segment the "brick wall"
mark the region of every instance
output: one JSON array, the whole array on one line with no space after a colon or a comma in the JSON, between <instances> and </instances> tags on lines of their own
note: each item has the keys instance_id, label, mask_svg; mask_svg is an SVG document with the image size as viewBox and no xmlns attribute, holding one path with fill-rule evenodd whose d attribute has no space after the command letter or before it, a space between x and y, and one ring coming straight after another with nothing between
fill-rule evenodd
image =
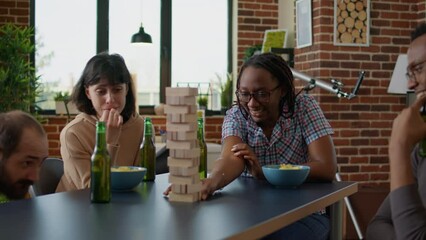
<instances>
[{"instance_id":1,"label":"brick wall","mask_svg":"<svg viewBox=\"0 0 426 240\"><path fill-rule=\"evenodd\" d=\"M53 157L57 157L61 158L60 151L60 144L59 137L61 131L68 122L67 117L63 116L42 116L44 128L48 136L49 144L49 156ZM206 142L216 143L220 143L221 137L221 129L223 120L223 116L212 116L210 117L206 117L205 128L205 136ZM159 137L159 129L166 129L166 120L165 116L150 116L152 120L155 130L155 134Z\"/></svg>"},{"instance_id":2,"label":"brick wall","mask_svg":"<svg viewBox=\"0 0 426 240\"><path fill-rule=\"evenodd\" d=\"M238 0L238 40L237 38L238 46L238 67L242 66L242 61L244 57L244 51L251 46L263 43L264 31L270 29L274 29L278 28L278 0Z\"/></svg>"},{"instance_id":3,"label":"brick wall","mask_svg":"<svg viewBox=\"0 0 426 240\"><path fill-rule=\"evenodd\" d=\"M19 25L24 25L28 26L30 22L29 18L30 12L30 0L0 0L0 25L7 22L13 22Z\"/></svg>"},{"instance_id":4,"label":"brick wall","mask_svg":"<svg viewBox=\"0 0 426 240\"><path fill-rule=\"evenodd\" d=\"M398 1L372 0L370 6L370 45L366 47L333 46L333 1L314 0L312 5L313 21L313 46L296 50L296 68L320 79L328 81L332 77L340 80L346 85L345 90L350 92L354 85L360 70L366 70L365 80L362 85L357 98L350 100L340 99L322 90L316 89L314 92L326 116L335 130L334 141L338 158L339 168L344 180L359 181L364 187L388 187L389 181L389 167L387 153L388 139L391 131L392 121L405 105L405 97L387 94L387 89L397 57L401 53L405 53L410 42L410 32L418 24L418 17L424 16L424 1ZM423 9L421 13L417 9Z\"/></svg>"},{"instance_id":5,"label":"brick wall","mask_svg":"<svg viewBox=\"0 0 426 240\"><path fill-rule=\"evenodd\" d=\"M402 0L370 0L370 45L366 47L333 46L334 15L334 1L326 0L312 0L312 16L313 42L312 46L299 49L295 49L295 69L322 80L329 81L332 77L345 83L344 92L350 92L354 86L360 70L366 70L365 79L356 98L350 100L337 98L335 95L318 88L310 92L316 98L335 131L333 138L338 159L339 170L344 180L358 181L362 187L368 187L389 188L389 167L387 155L387 145L391 130L392 121L404 106L406 97L388 94L387 89L397 57L401 53L406 53L410 40L410 32L420 21L425 20L425 1L417 0L410 1ZM264 30L277 28L278 2L273 0L240 0L238 6L238 62L241 67L244 50L253 45L262 43ZM306 83L296 80L296 85L299 86Z\"/></svg>"}]
</instances>

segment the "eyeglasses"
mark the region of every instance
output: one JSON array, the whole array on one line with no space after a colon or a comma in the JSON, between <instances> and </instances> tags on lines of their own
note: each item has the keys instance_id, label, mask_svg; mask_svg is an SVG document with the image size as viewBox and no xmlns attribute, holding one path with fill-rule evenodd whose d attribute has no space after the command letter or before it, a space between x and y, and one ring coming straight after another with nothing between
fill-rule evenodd
<instances>
[{"instance_id":1,"label":"eyeglasses","mask_svg":"<svg viewBox=\"0 0 426 240\"><path fill-rule=\"evenodd\" d=\"M416 75L418 75L422 73L424 67L424 63L426 63L426 59L422 61L413 66L408 69L407 68L406 76L407 80L412 81L416 81Z\"/></svg>"},{"instance_id":2,"label":"eyeglasses","mask_svg":"<svg viewBox=\"0 0 426 240\"><path fill-rule=\"evenodd\" d=\"M238 90L235 93L236 95L240 102L247 103L251 100L252 96L257 102L263 103L267 103L270 101L270 97L271 93L280 87L280 85L276 86L276 87L269 91L259 91L251 93L247 92L242 92Z\"/></svg>"}]
</instances>

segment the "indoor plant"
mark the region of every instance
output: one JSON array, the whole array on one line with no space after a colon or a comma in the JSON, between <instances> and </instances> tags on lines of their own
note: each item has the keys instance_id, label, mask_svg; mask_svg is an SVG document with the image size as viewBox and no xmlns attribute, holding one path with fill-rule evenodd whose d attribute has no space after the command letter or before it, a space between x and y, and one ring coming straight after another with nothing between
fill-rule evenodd
<instances>
[{"instance_id":1,"label":"indoor plant","mask_svg":"<svg viewBox=\"0 0 426 240\"><path fill-rule=\"evenodd\" d=\"M68 92L63 92L59 91L61 92L57 92L54 97L55 105L56 109L55 107L56 114L67 114L68 118L70 118L70 114L77 114L78 112L75 105L70 101L70 96Z\"/></svg>"},{"instance_id":2,"label":"indoor plant","mask_svg":"<svg viewBox=\"0 0 426 240\"><path fill-rule=\"evenodd\" d=\"M223 114L225 114L226 110L230 108L232 106L233 90L233 77L232 73L227 73L226 75L226 79L223 83L221 80L221 88L220 86L221 94L221 109Z\"/></svg>"},{"instance_id":3,"label":"indoor plant","mask_svg":"<svg viewBox=\"0 0 426 240\"><path fill-rule=\"evenodd\" d=\"M35 112L35 100L39 93L38 89L40 85L39 77L35 75L35 69L30 60L30 54L34 52L35 48L31 40L34 30L33 28L25 26L18 26L12 23L6 23L0 27L0 97L0 112L4 112L17 109L27 112Z\"/></svg>"},{"instance_id":4,"label":"indoor plant","mask_svg":"<svg viewBox=\"0 0 426 240\"><path fill-rule=\"evenodd\" d=\"M207 109L208 100L208 96L204 94L200 94L197 99L197 103L198 103L200 109Z\"/></svg>"}]
</instances>

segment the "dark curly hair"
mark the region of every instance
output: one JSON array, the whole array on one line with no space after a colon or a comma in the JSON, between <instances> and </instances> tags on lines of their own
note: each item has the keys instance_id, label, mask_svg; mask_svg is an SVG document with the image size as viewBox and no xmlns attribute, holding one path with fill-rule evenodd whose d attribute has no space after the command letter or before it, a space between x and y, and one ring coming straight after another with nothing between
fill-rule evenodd
<instances>
[{"instance_id":1,"label":"dark curly hair","mask_svg":"<svg viewBox=\"0 0 426 240\"><path fill-rule=\"evenodd\" d=\"M422 23L416 27L414 31L411 32L411 41L413 41L417 38L425 34L426 34L426 23Z\"/></svg>"},{"instance_id":2,"label":"dark curly hair","mask_svg":"<svg viewBox=\"0 0 426 240\"><path fill-rule=\"evenodd\" d=\"M288 109L286 112L282 112L282 115L286 118L292 118L294 111L295 99L296 97L294 83L294 78L290 68L284 59L280 56L273 53L265 53L261 54L254 55L243 64L238 75L236 87L237 91L240 87L240 80L244 70L248 67L261 68L266 70L272 74L272 75L279 83L280 88L285 89L286 93L280 100L279 108L278 111L282 111L284 104L288 104ZM245 118L248 118L248 113L246 109L242 105L237 97L237 104L240 110L243 114Z\"/></svg>"},{"instance_id":3,"label":"dark curly hair","mask_svg":"<svg viewBox=\"0 0 426 240\"><path fill-rule=\"evenodd\" d=\"M125 83L128 87L125 106L121 114L125 123L130 117L136 113L135 104L134 88L129 71L122 56L118 54L101 53L91 58L87 63L79 80L75 86L71 97L73 102L75 103L79 111L83 112L90 115L96 115L96 111L93 106L91 100L86 96L85 89L90 86L99 83L100 79L105 79L112 85Z\"/></svg>"}]
</instances>

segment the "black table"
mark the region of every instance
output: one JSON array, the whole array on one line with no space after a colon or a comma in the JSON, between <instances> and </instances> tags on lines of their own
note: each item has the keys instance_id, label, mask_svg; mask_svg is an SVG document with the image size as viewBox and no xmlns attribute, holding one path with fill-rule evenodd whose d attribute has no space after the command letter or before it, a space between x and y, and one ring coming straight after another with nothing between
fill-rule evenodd
<instances>
[{"instance_id":1,"label":"black table","mask_svg":"<svg viewBox=\"0 0 426 240\"><path fill-rule=\"evenodd\" d=\"M15 201L10 203L0 204L0 239L9 239L54 240L115 239L221 239L227 238L242 239L251 239L261 237L310 214L321 208L337 202L337 209L341 209L341 200L357 191L357 184L350 182L318 183L306 183L296 189L288 189L276 188L263 181L246 178L237 179L207 201L192 203L169 202L167 198L163 197L162 193L168 185L168 174L157 175L155 183L142 183L134 192L114 193L110 204L90 204L90 190L83 190L42 196L32 199ZM332 215L338 217L333 230L334 234L332 238L341 238L341 210Z\"/></svg>"}]
</instances>

